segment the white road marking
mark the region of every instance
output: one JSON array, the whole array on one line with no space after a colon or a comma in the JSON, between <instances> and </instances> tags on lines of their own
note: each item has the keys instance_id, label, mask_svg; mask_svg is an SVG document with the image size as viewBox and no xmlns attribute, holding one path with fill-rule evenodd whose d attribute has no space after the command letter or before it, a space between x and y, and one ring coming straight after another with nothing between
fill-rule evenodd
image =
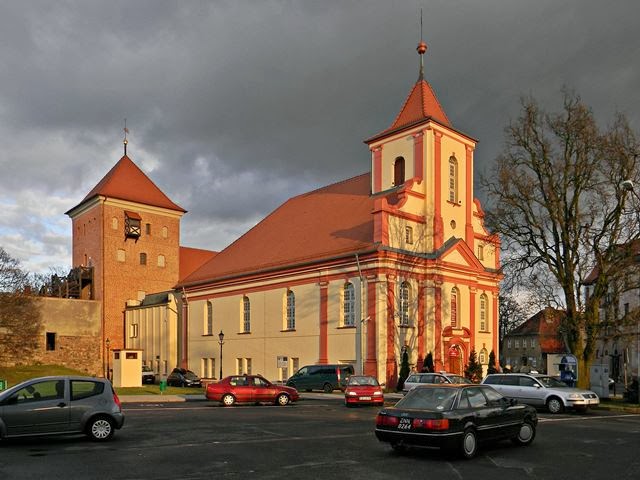
<instances>
[{"instance_id":1,"label":"white road marking","mask_svg":"<svg viewBox=\"0 0 640 480\"><path fill-rule=\"evenodd\" d=\"M556 422L577 421L603 420L619 418L640 417L640 414L625 414L623 415L602 416L594 417L573 417L551 418L539 418L539 423L552 423Z\"/></svg>"}]
</instances>

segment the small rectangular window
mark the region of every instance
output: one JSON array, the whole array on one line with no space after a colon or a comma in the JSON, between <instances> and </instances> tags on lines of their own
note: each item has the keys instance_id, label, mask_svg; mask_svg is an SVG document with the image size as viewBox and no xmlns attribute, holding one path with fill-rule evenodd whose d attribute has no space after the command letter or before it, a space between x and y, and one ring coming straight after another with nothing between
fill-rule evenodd
<instances>
[{"instance_id":1,"label":"small rectangular window","mask_svg":"<svg viewBox=\"0 0 640 480\"><path fill-rule=\"evenodd\" d=\"M140 265L146 265L147 263L147 254L145 253L140 253Z\"/></svg>"},{"instance_id":2,"label":"small rectangular window","mask_svg":"<svg viewBox=\"0 0 640 480\"><path fill-rule=\"evenodd\" d=\"M146 235L151 235L151 225L150 223L146 223L145 226L145 231Z\"/></svg>"},{"instance_id":3,"label":"small rectangular window","mask_svg":"<svg viewBox=\"0 0 640 480\"><path fill-rule=\"evenodd\" d=\"M56 333L54 332L46 332L46 350L49 351L55 351L56 349Z\"/></svg>"},{"instance_id":4,"label":"small rectangular window","mask_svg":"<svg viewBox=\"0 0 640 480\"><path fill-rule=\"evenodd\" d=\"M130 327L130 338L137 338L139 333L139 325L137 324L131 324Z\"/></svg>"},{"instance_id":5,"label":"small rectangular window","mask_svg":"<svg viewBox=\"0 0 640 480\"><path fill-rule=\"evenodd\" d=\"M484 260L484 249L483 245L479 245L478 248L478 259L480 260Z\"/></svg>"},{"instance_id":6,"label":"small rectangular window","mask_svg":"<svg viewBox=\"0 0 640 480\"><path fill-rule=\"evenodd\" d=\"M412 227L407 226L405 229L405 240L407 244L413 244L413 231Z\"/></svg>"}]
</instances>

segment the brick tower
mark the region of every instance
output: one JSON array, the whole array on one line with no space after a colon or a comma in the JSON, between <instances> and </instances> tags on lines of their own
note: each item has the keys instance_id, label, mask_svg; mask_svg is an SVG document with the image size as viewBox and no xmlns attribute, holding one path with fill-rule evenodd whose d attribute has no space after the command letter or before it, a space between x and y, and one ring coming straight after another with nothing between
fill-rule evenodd
<instances>
[{"instance_id":1,"label":"brick tower","mask_svg":"<svg viewBox=\"0 0 640 480\"><path fill-rule=\"evenodd\" d=\"M72 257L73 267L83 266L93 267L93 287L94 299L102 301L102 329L103 355L110 349L124 348L124 309L128 300L142 300L145 294L173 289L179 279L180 220L186 211L171 201L127 156L125 142L125 154L79 204L65 213L72 219Z\"/></svg>"}]
</instances>

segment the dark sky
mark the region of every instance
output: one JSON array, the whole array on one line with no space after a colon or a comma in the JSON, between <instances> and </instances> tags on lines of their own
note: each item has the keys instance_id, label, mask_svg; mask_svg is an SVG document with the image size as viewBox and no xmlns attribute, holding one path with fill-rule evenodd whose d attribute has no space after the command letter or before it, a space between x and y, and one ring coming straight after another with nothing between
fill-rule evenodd
<instances>
[{"instance_id":1,"label":"dark sky","mask_svg":"<svg viewBox=\"0 0 640 480\"><path fill-rule=\"evenodd\" d=\"M501 148L504 128L518 113L520 96L531 95L551 110L559 110L563 86L576 90L604 125L619 111L626 114L637 132L640 126L640 36L638 24L640 1L553 0L261 1L25 1L0 3L0 137L4 146L0 159L0 245L32 272L71 265L71 221L63 213L77 204L121 157L124 117L130 130L128 154L171 199L189 211L182 221L182 245L220 250L291 196L368 171L370 158L364 139L390 126L417 78L419 60L415 48L420 38L420 8L424 8L423 36L429 47L425 57L425 73L454 127L481 141L475 152L476 176L487 169Z\"/></svg>"}]
</instances>

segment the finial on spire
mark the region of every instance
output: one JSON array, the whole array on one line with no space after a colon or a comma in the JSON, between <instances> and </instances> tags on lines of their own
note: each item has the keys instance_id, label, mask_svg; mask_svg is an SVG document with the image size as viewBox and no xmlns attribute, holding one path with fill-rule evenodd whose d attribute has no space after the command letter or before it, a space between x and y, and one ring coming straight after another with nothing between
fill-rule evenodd
<instances>
[{"instance_id":1,"label":"finial on spire","mask_svg":"<svg viewBox=\"0 0 640 480\"><path fill-rule=\"evenodd\" d=\"M124 148L124 156L128 155L127 154L127 146L128 144L127 135L129 132L129 131L126 125L126 117L124 120L124 138L123 142Z\"/></svg>"},{"instance_id":2,"label":"finial on spire","mask_svg":"<svg viewBox=\"0 0 640 480\"><path fill-rule=\"evenodd\" d=\"M419 80L422 80L424 75L424 69L423 56L427 49L427 44L423 40L423 20L422 9L421 7L420 16L420 41L417 47L417 50L420 56L420 65Z\"/></svg>"}]
</instances>

